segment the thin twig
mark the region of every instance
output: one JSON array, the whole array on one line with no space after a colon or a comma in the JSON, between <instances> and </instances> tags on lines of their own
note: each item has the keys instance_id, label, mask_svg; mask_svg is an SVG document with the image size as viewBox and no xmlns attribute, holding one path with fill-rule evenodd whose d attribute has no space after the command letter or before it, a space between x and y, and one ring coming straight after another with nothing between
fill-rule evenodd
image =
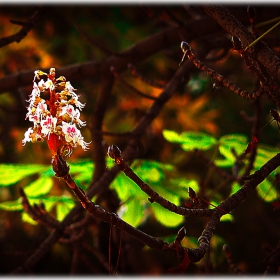
<instances>
[{"instance_id":1,"label":"thin twig","mask_svg":"<svg viewBox=\"0 0 280 280\"><path fill-rule=\"evenodd\" d=\"M243 273L236 265L232 257L231 249L229 245L225 244L223 247L224 252L226 257L226 259L231 268L234 273L239 275L243 275Z\"/></svg>"},{"instance_id":2,"label":"thin twig","mask_svg":"<svg viewBox=\"0 0 280 280\"><path fill-rule=\"evenodd\" d=\"M212 215L212 209L190 209L183 207L177 206L173 203L169 201L161 196L156 192L147 184L141 180L126 163L121 156L121 152L117 146L113 145L108 148L108 154L116 163L120 170L124 172L127 177L128 177L138 185L142 191L146 193L149 197L148 199L151 203L156 202L162 206L170 211L187 217L190 216L199 216L208 217Z\"/></svg>"},{"instance_id":3,"label":"thin twig","mask_svg":"<svg viewBox=\"0 0 280 280\"><path fill-rule=\"evenodd\" d=\"M92 80L92 77L101 77L110 73L110 66L113 65L118 69L119 73L127 69L127 63L133 63L135 64L146 59L152 55L181 41L178 33L179 27L172 27L172 28L161 31L147 38L140 42L138 42L121 53L121 56L110 56L103 61L91 61L83 63L77 63L56 69L57 76L64 76L73 82L84 80ZM0 93L13 90L19 87L28 86L33 79L35 69L31 69L23 72L6 76L0 80ZM204 18L198 21L192 21L188 23L180 29L189 40L195 39L197 37L206 35L216 30L217 26L212 24L212 19L208 18ZM40 69L45 72L48 72L48 69ZM196 29L195 33L191 32Z\"/></svg>"},{"instance_id":4,"label":"thin twig","mask_svg":"<svg viewBox=\"0 0 280 280\"><path fill-rule=\"evenodd\" d=\"M199 60L196 57L192 51L190 45L186 42L183 41L181 45L182 49L184 53L184 56L186 55L193 63L197 68L203 71L208 75L212 77L217 83L218 88L219 87L226 87L238 95L245 98L250 99L257 99L262 95L264 94L264 90L261 86L256 92L251 93L241 89L235 84L223 76L212 69L208 67ZM182 62L184 58L184 57L183 57Z\"/></svg>"},{"instance_id":5,"label":"thin twig","mask_svg":"<svg viewBox=\"0 0 280 280\"><path fill-rule=\"evenodd\" d=\"M118 80L127 88L132 92L135 93L140 96L144 98L152 100L156 100L157 98L158 97L151 96L147 94L143 93L125 81L125 79L120 75L118 73L115 68L116 67L111 66L110 69L111 71Z\"/></svg>"},{"instance_id":6,"label":"thin twig","mask_svg":"<svg viewBox=\"0 0 280 280\"><path fill-rule=\"evenodd\" d=\"M6 37L1 38L0 41L0 48L15 42L19 43L24 37L26 37L29 32L37 23L43 16L45 14L46 10L45 8L39 8L31 17L30 19L25 22L21 22L21 24L20 24L22 27L18 32L13 35ZM17 21L10 21L13 23L19 24L19 22Z\"/></svg>"}]
</instances>

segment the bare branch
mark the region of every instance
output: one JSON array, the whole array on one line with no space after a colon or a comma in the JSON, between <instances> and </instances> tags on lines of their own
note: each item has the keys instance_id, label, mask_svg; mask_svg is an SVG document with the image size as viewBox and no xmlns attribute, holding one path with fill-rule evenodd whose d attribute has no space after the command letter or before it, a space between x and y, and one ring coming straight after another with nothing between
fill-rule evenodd
<instances>
[{"instance_id":1,"label":"bare branch","mask_svg":"<svg viewBox=\"0 0 280 280\"><path fill-rule=\"evenodd\" d=\"M134 45L121 53L121 56L111 56L101 62L91 61L83 63L74 64L56 69L57 75L60 76L66 76L70 81L91 80L93 76L100 77L104 75L106 76L110 71L110 67L113 65L117 68L119 73L127 69L128 63L133 63L135 64L145 59L161 50L181 42L181 39L179 35L179 31L190 41L199 36L203 36L212 32L217 28L217 25L209 24L212 20L208 18L195 21L186 24L183 28L173 27L155 34L140 42L138 42ZM7 76L0 80L0 93L13 90L19 87L30 85L30 83L33 79L34 71L39 69L35 69ZM42 69L42 71L48 72L48 69ZM195 29L195 34L191 31Z\"/></svg>"},{"instance_id":2,"label":"bare branch","mask_svg":"<svg viewBox=\"0 0 280 280\"><path fill-rule=\"evenodd\" d=\"M229 12L226 8L220 5L208 5L204 7L207 14L217 21L221 27L225 29L229 34L238 38L242 43L243 50L246 47L256 39L254 35L248 31L248 29L242 24L232 15ZM256 45L256 47L250 48L249 51L254 53L254 58L261 63L268 73L274 77L275 79L280 80L280 59L263 41L259 41Z\"/></svg>"},{"instance_id":3,"label":"bare branch","mask_svg":"<svg viewBox=\"0 0 280 280\"><path fill-rule=\"evenodd\" d=\"M0 41L0 48L15 42L19 43L24 37L26 37L29 32L36 24L42 17L45 14L46 10L45 8L39 8L31 17L30 19L25 22L11 21L12 23L17 24L22 26L22 28L16 34L6 37L1 38Z\"/></svg>"}]
</instances>

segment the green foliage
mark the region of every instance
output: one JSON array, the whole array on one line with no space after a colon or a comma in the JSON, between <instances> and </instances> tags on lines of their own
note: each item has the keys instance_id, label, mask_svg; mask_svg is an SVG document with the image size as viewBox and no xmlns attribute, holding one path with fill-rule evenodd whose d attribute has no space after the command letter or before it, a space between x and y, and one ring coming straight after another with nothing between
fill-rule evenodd
<instances>
[{"instance_id":1,"label":"green foliage","mask_svg":"<svg viewBox=\"0 0 280 280\"><path fill-rule=\"evenodd\" d=\"M81 161L70 163L70 171L71 173L75 179L75 181L79 186L85 190L91 181L94 167L93 162L87 159Z\"/></svg>"},{"instance_id":2,"label":"green foliage","mask_svg":"<svg viewBox=\"0 0 280 280\"><path fill-rule=\"evenodd\" d=\"M245 151L248 141L246 136L238 134L232 134L228 135L223 136L218 140L219 146L218 146L220 154L223 156L223 159L216 159L215 162L216 165L222 167L231 167L235 164L236 159L234 155L233 150L239 155L243 153Z\"/></svg>"},{"instance_id":3,"label":"green foliage","mask_svg":"<svg viewBox=\"0 0 280 280\"><path fill-rule=\"evenodd\" d=\"M25 186L24 190L32 206L35 203L43 203L49 212L56 206L56 219L62 220L75 203L72 197L56 196L51 196L51 192L53 184L53 177L54 173L50 167L46 165L32 165L30 164L22 165L0 164L0 170L3 174L0 180L1 187L11 187L23 179L33 175L37 174L38 178ZM148 196L132 181L124 174L124 173L120 173L111 184L111 188L115 190L122 203L118 213L123 219L134 227L138 227L149 218L155 218L158 222L167 227L176 227L183 223L183 217L167 210L156 203L151 204L148 200ZM154 161L142 160L135 160L131 167L135 173L155 191L163 197L178 206L184 201L189 200L188 189L189 187L193 188L196 193L200 190L198 181L193 179L188 180L179 176L175 166ZM217 146L219 154L213 162L218 166L224 168L232 168L236 160L233 152L233 148L237 154L242 154L246 148L247 142L247 137L239 134L224 135L219 140L205 133L187 131L180 134L170 130L163 130L163 136L168 142L180 144L182 149L187 152L196 149L204 151ZM92 177L94 165L91 161L86 159L81 161L70 163L70 170L78 185L84 188L90 183ZM257 189L259 195L267 202L273 201L277 196L277 192L272 183L272 177L278 171L275 171L269 178L259 185ZM260 144L258 148L258 152L255 164L255 168L259 168L273 156L278 151L274 148ZM0 203L0 209L6 211L23 211L20 199L13 201L5 201ZM37 224L26 213L22 213L22 220L33 224ZM228 214L222 217L222 221L232 221L234 217ZM232 185L232 194L241 187L236 183ZM215 201L210 201L211 204L218 205L219 198L215 197ZM113 165L112 160L108 159L108 167Z\"/></svg>"},{"instance_id":4,"label":"green foliage","mask_svg":"<svg viewBox=\"0 0 280 280\"><path fill-rule=\"evenodd\" d=\"M0 170L3 175L0 179L0 187L13 187L22 180L29 177L31 175L37 175L37 179L33 180L23 188L29 200L30 205L43 203L48 213L50 211L56 206L56 219L61 222L65 216L75 204L75 202L71 195L67 196L61 195L52 196L51 193L54 181L53 182L54 173L52 169L49 165L15 164L0 164ZM93 165L91 161L87 160L83 160L75 163L71 163L71 172L77 183L84 187L90 182L93 170ZM6 201L0 202L0 209L6 211L23 211L23 207L21 203L21 198L11 201ZM31 224L38 224L27 214L22 212L22 220Z\"/></svg>"},{"instance_id":5,"label":"green foliage","mask_svg":"<svg viewBox=\"0 0 280 280\"><path fill-rule=\"evenodd\" d=\"M195 150L193 149L203 150L207 150L214 146L217 142L215 138L208 134L200 132L188 131L181 133L180 135L174 131L168 130L164 130L163 133L164 138L168 141L172 143L177 143L181 144L183 150L188 151Z\"/></svg>"},{"instance_id":6,"label":"green foliage","mask_svg":"<svg viewBox=\"0 0 280 280\"><path fill-rule=\"evenodd\" d=\"M158 222L167 227L176 227L183 223L184 219L183 216L176 214L175 214L164 208L158 204L155 203L151 205L151 207L152 209L155 217ZM177 205L179 204L179 200L178 200L173 204Z\"/></svg>"},{"instance_id":7,"label":"green foliage","mask_svg":"<svg viewBox=\"0 0 280 280\"><path fill-rule=\"evenodd\" d=\"M148 214L146 210L147 209L147 205L148 203L143 200L139 201L133 197L132 198L126 201L124 201L124 204L120 207L118 211L118 215L125 221L129 224L135 227L136 227L142 224L147 218Z\"/></svg>"},{"instance_id":8,"label":"green foliage","mask_svg":"<svg viewBox=\"0 0 280 280\"><path fill-rule=\"evenodd\" d=\"M218 145L219 155L215 158L214 163L218 166L224 168L232 168L236 161L236 155L241 155L245 150L248 144L248 139L245 135L239 134L230 134L222 136L220 139L216 139L212 136L205 133L184 132L179 135L176 131L164 130L163 135L166 140L172 143L177 143L181 144L182 149L186 151L190 151L195 149L202 150L210 149L214 144ZM273 183L273 178L278 171L279 173L279 168L278 168L270 174L257 188L257 192L262 199L267 202L270 202L277 199L277 191ZM257 154L254 166L253 172L260 168L269 160L278 153L277 149L273 147L259 143L257 149ZM240 188L239 184L235 183L232 186L231 194L235 193ZM229 215L225 215L222 220L225 221L229 221L233 219ZM241 174L243 168L238 172ZM248 161L245 159L244 164Z\"/></svg>"},{"instance_id":9,"label":"green foliage","mask_svg":"<svg viewBox=\"0 0 280 280\"><path fill-rule=\"evenodd\" d=\"M27 196L28 197L39 197L45 195L49 193L52 187L53 183L52 178L51 178L48 176L41 175L38 179L34 181L30 184L24 188L25 193Z\"/></svg>"},{"instance_id":10,"label":"green foliage","mask_svg":"<svg viewBox=\"0 0 280 280\"><path fill-rule=\"evenodd\" d=\"M10 211L19 211L23 209L22 205L19 200L15 200L17 201L9 201L1 202L0 204L0 208L1 210Z\"/></svg>"},{"instance_id":11,"label":"green foliage","mask_svg":"<svg viewBox=\"0 0 280 280\"><path fill-rule=\"evenodd\" d=\"M47 166L35 164L0 164L0 175L1 173L0 182L0 187L5 186L9 186L16 183L25 177L42 172L46 171L49 167Z\"/></svg>"},{"instance_id":12,"label":"green foliage","mask_svg":"<svg viewBox=\"0 0 280 280\"><path fill-rule=\"evenodd\" d=\"M137 227L149 217L154 217L159 222L165 226L169 227L173 227L177 226L183 222L183 217L169 211L156 203L151 204L148 200L148 196L133 182L123 174L119 174L111 184L111 188L115 189L119 197L123 202L123 206L119 210L118 215L127 222L131 224L132 226ZM188 185L183 178L177 178L177 174L174 167L169 164L165 164L155 161L135 160L131 167L136 174L155 191L165 198L172 202L176 205L180 205L180 201L183 197L187 197L187 191Z\"/></svg>"}]
</instances>

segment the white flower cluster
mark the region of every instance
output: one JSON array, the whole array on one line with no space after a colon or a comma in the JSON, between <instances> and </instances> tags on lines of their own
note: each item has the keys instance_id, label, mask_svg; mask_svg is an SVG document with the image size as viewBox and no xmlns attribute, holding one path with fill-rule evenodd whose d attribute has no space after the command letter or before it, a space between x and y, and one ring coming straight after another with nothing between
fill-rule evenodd
<instances>
[{"instance_id":1,"label":"white flower cluster","mask_svg":"<svg viewBox=\"0 0 280 280\"><path fill-rule=\"evenodd\" d=\"M90 143L86 143L80 131L77 127L86 126L85 122L80 120L80 111L85 105L78 101L78 96L69 81L66 81L66 78L62 76L55 80L55 69L51 67L49 74L42 72L41 70L35 71L32 94L30 94L28 109L26 116L33 124L25 133L22 143L31 142L43 141L44 138L50 139L50 135L56 134L59 142L68 152L68 155L72 153L73 149L79 145L86 151L89 147ZM47 76L47 82L40 78L40 76ZM46 101L41 95L50 97ZM36 84L36 77L40 81Z\"/></svg>"}]
</instances>

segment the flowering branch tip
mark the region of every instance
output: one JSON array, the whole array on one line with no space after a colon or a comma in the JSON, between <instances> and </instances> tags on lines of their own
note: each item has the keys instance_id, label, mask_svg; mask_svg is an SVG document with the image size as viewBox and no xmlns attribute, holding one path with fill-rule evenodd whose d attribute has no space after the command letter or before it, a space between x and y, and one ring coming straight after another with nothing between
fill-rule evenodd
<instances>
[{"instance_id":1,"label":"flowering branch tip","mask_svg":"<svg viewBox=\"0 0 280 280\"><path fill-rule=\"evenodd\" d=\"M27 109L26 119L33 123L33 127L28 128L24 135L22 142L24 146L28 142L39 142L47 138L48 145L53 155L56 155L58 152L63 155L71 155L73 151L77 146L81 146L83 150L89 149L90 143L86 143L80 131L77 127L85 126L86 122L80 120L80 111L86 106L79 101L78 100L79 96L74 92L76 91L71 84L65 77L61 76L55 80L55 68L51 68L48 74L40 70L34 71L33 89L27 101L29 105ZM50 98L46 100L40 96L45 93ZM40 78L40 76L47 76L47 82ZM40 80L37 84L36 80Z\"/></svg>"}]
</instances>

